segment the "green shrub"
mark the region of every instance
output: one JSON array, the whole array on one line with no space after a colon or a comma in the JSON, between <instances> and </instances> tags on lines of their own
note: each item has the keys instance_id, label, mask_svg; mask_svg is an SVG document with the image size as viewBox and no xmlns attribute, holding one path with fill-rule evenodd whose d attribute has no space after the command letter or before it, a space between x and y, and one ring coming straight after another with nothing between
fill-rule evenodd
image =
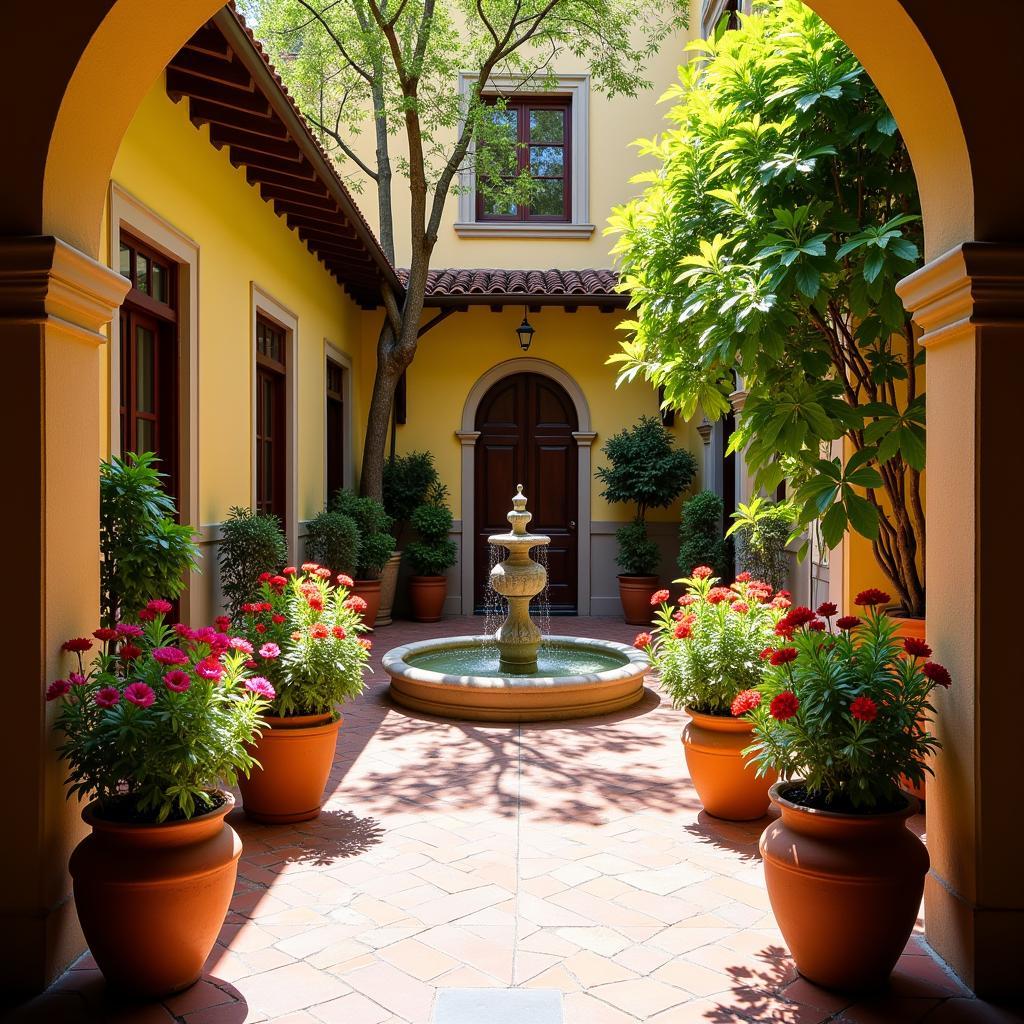
<instances>
[{"instance_id":1,"label":"green shrub","mask_svg":"<svg viewBox=\"0 0 1024 1024\"><path fill-rule=\"evenodd\" d=\"M773 503L756 496L749 505L740 504L737 511L731 517L734 521L726 536L735 536L737 572L748 571L753 578L765 581L777 590L786 586L789 564L786 548L795 518L795 509L787 502Z\"/></svg>"},{"instance_id":2,"label":"green shrub","mask_svg":"<svg viewBox=\"0 0 1024 1024\"><path fill-rule=\"evenodd\" d=\"M683 576L690 577L697 566L709 566L717 577L727 579L732 577L732 545L725 540L723 534L723 522L724 508L722 499L712 491L704 490L695 495L684 504L681 517L680 538L680 548L677 562Z\"/></svg>"},{"instance_id":3,"label":"green shrub","mask_svg":"<svg viewBox=\"0 0 1024 1024\"><path fill-rule=\"evenodd\" d=\"M382 503L370 497L359 496L353 491L340 489L330 498L329 511L342 513L355 521L359 532L359 552L355 575L359 579L374 579L378 577L383 567L395 550L397 542L392 534L393 519L385 510Z\"/></svg>"},{"instance_id":4,"label":"green shrub","mask_svg":"<svg viewBox=\"0 0 1024 1024\"><path fill-rule=\"evenodd\" d=\"M254 512L249 508L232 507L222 525L222 538L219 555L221 586L231 615L235 617L243 604L254 600L260 589L259 577L263 573L280 571L287 558L287 545L278 517Z\"/></svg>"},{"instance_id":5,"label":"green shrub","mask_svg":"<svg viewBox=\"0 0 1024 1024\"><path fill-rule=\"evenodd\" d=\"M153 452L139 454L128 453L124 459L115 456L108 462L101 462L100 479L101 617L105 626L112 626L123 616L132 616L154 598L176 598L184 588L186 573L198 567L198 551L191 526L178 524L174 499L165 492L161 483L162 476L153 465L158 460Z\"/></svg>"},{"instance_id":6,"label":"green shrub","mask_svg":"<svg viewBox=\"0 0 1024 1024\"><path fill-rule=\"evenodd\" d=\"M330 568L335 574L344 573L351 576L355 573L359 561L360 543L358 524L351 517L340 512L322 511L309 522L306 546L308 560Z\"/></svg>"},{"instance_id":7,"label":"green shrub","mask_svg":"<svg viewBox=\"0 0 1024 1024\"><path fill-rule=\"evenodd\" d=\"M637 520L623 526L616 531L616 539L618 546L616 562L624 575L649 576L655 574L660 560L660 552L657 544L648 537L645 524Z\"/></svg>"},{"instance_id":8,"label":"green shrub","mask_svg":"<svg viewBox=\"0 0 1024 1024\"><path fill-rule=\"evenodd\" d=\"M388 459L383 469L383 503L385 510L392 518L396 527L395 532L400 540L404 538L415 510L427 501L432 487L440 482L432 453L428 451L415 451Z\"/></svg>"},{"instance_id":9,"label":"green shrub","mask_svg":"<svg viewBox=\"0 0 1024 1024\"><path fill-rule=\"evenodd\" d=\"M407 556L415 574L423 576L441 576L456 562L458 548L449 536L454 520L449 509L443 504L426 503L418 507L412 514L411 523L421 539L408 545Z\"/></svg>"}]
</instances>

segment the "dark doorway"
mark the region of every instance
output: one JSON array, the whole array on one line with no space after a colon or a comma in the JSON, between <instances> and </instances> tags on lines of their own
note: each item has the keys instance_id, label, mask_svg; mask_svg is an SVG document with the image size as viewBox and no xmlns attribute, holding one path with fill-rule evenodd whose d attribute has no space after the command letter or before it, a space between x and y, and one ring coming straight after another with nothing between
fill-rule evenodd
<instances>
[{"instance_id":1,"label":"dark doorway","mask_svg":"<svg viewBox=\"0 0 1024 1024\"><path fill-rule=\"evenodd\" d=\"M549 598L553 614L575 614L577 610L577 571L578 468L577 445L573 432L579 430L576 409L569 395L558 383L540 374L524 373L504 378L491 387L479 405L474 428L481 432L475 447L474 599L477 612L485 605L485 585L490 562L488 535L509 530L506 518L517 483L523 483L533 517L529 530L549 535L552 542L548 548Z\"/></svg>"}]
</instances>

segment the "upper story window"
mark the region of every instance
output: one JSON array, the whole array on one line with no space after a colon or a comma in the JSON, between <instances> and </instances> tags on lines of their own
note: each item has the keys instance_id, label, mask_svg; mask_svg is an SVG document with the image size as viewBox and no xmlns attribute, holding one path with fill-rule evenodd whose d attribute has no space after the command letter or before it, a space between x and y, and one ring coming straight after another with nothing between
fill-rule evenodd
<instances>
[{"instance_id":1,"label":"upper story window","mask_svg":"<svg viewBox=\"0 0 1024 1024\"><path fill-rule=\"evenodd\" d=\"M506 131L515 145L505 178L510 183L524 173L529 175L534 185L529 203L511 203L498 196L487 196L477 186L476 205L477 221L528 221L571 222L571 97L517 97L498 108L496 99L491 101L495 106L492 117L495 123Z\"/></svg>"}]
</instances>

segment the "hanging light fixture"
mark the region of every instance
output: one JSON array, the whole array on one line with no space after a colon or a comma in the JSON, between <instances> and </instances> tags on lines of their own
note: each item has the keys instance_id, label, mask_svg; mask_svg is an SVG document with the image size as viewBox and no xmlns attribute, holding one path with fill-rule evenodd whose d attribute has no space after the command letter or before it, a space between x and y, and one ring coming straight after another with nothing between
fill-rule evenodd
<instances>
[{"instance_id":1,"label":"hanging light fixture","mask_svg":"<svg viewBox=\"0 0 1024 1024\"><path fill-rule=\"evenodd\" d=\"M524 305L524 317L522 323L516 330L520 346L523 351L528 351L532 342L535 331L534 327L529 322L527 316L528 308Z\"/></svg>"}]
</instances>

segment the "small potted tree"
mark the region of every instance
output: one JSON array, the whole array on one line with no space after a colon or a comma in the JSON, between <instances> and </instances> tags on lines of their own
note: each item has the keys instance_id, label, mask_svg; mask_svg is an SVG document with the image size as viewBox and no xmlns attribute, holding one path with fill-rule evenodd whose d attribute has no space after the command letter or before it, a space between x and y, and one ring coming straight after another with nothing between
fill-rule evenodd
<instances>
[{"instance_id":1,"label":"small potted tree","mask_svg":"<svg viewBox=\"0 0 1024 1024\"><path fill-rule=\"evenodd\" d=\"M49 685L45 697L59 706L54 725L64 736L58 752L67 763L69 795L90 799L82 814L92 831L72 853L70 864L76 907L88 946L110 985L136 996L157 998L186 988L198 979L226 916L234 886L242 843L224 819L235 803L226 789L254 765L248 746L263 725L261 717L274 693L268 681L248 675L245 656L222 629L166 625L172 602L156 598L133 614L140 624L122 622L67 641L63 648L73 656L73 671Z\"/></svg>"},{"instance_id":2,"label":"small potted tree","mask_svg":"<svg viewBox=\"0 0 1024 1024\"><path fill-rule=\"evenodd\" d=\"M609 502L635 505L634 520L617 531L620 598L626 623L644 625L651 621L651 596L658 588L657 568L660 557L658 547L647 535L646 514L650 508L668 507L692 482L697 471L696 461L689 451L675 448L673 438L655 417L644 417L637 424L614 435L601 449L610 465L598 467L597 476L606 485L602 495Z\"/></svg>"},{"instance_id":3,"label":"small potted tree","mask_svg":"<svg viewBox=\"0 0 1024 1024\"><path fill-rule=\"evenodd\" d=\"M324 510L309 521L306 543L306 551L308 560L329 569L335 574L342 573L352 577L359 563L360 543L358 524L351 517L340 512L333 512Z\"/></svg>"},{"instance_id":4,"label":"small potted tree","mask_svg":"<svg viewBox=\"0 0 1024 1024\"><path fill-rule=\"evenodd\" d=\"M446 571L455 563L457 555L456 545L450 536L453 520L452 514L445 503L447 489L438 483L433 489L428 501L418 507L412 515L411 524L421 538L407 546L407 554L413 570L408 584L414 620L424 622L441 621L447 591Z\"/></svg>"},{"instance_id":5,"label":"small potted tree","mask_svg":"<svg viewBox=\"0 0 1024 1024\"><path fill-rule=\"evenodd\" d=\"M270 681L274 693L266 720L268 726L251 749L258 766L239 783L246 815L258 822L276 824L309 820L319 815L342 721L337 706L363 691L363 671L371 643L361 637L365 601L351 592L352 578L308 562L300 570L287 566L281 575L264 574L258 600L244 604L236 623L248 665Z\"/></svg>"},{"instance_id":6,"label":"small potted tree","mask_svg":"<svg viewBox=\"0 0 1024 1024\"><path fill-rule=\"evenodd\" d=\"M230 614L235 616L243 604L252 601L260 589L259 579L262 574L279 572L288 558L286 541L277 516L267 515L237 506L231 508L221 527L222 535L218 556L222 593Z\"/></svg>"},{"instance_id":7,"label":"small potted tree","mask_svg":"<svg viewBox=\"0 0 1024 1024\"><path fill-rule=\"evenodd\" d=\"M789 603L785 595L773 595L772 587L743 573L730 587L721 586L709 567L698 566L691 577L679 581L688 588L674 609L668 602L668 590L658 591L651 602L658 605L653 634L647 649L665 690L690 719L683 732L684 753L691 778L706 812L722 819L743 821L761 818L770 807L769 789L775 779L767 774L757 775L753 767L746 766L742 752L751 742L752 723L741 717L753 699L760 699L753 688L762 682L766 663L777 640L776 625Z\"/></svg>"},{"instance_id":8,"label":"small potted tree","mask_svg":"<svg viewBox=\"0 0 1024 1024\"><path fill-rule=\"evenodd\" d=\"M382 503L368 496L360 496L349 490L338 490L331 500L329 510L350 517L357 524L359 539L359 554L352 590L366 602L364 621L367 628L374 628L381 601L381 571L395 551L396 541L391 531L393 524Z\"/></svg>"},{"instance_id":9,"label":"small potted tree","mask_svg":"<svg viewBox=\"0 0 1024 1024\"><path fill-rule=\"evenodd\" d=\"M725 539L723 522L724 506L722 498L710 490L702 490L687 500L681 509L680 542L677 563L683 577L690 577L698 566L708 566L721 580L733 576L733 554L731 542Z\"/></svg>"},{"instance_id":10,"label":"small potted tree","mask_svg":"<svg viewBox=\"0 0 1024 1024\"><path fill-rule=\"evenodd\" d=\"M917 919L929 857L921 840L905 827L918 802L901 791L901 777L919 783L927 770L924 759L940 746L927 728L932 713L931 690L951 683L947 669L929 660L931 651L924 639L898 637L898 626L882 611L890 596L874 588L856 596L866 616L845 616L824 632L813 620L779 622L787 644L776 651L748 712L756 741L747 749L760 774L778 773L784 779L773 786L770 795L782 814L762 835L760 844L769 896L780 928L801 974L819 985L844 991L872 989L884 984L905 947Z\"/></svg>"}]
</instances>

